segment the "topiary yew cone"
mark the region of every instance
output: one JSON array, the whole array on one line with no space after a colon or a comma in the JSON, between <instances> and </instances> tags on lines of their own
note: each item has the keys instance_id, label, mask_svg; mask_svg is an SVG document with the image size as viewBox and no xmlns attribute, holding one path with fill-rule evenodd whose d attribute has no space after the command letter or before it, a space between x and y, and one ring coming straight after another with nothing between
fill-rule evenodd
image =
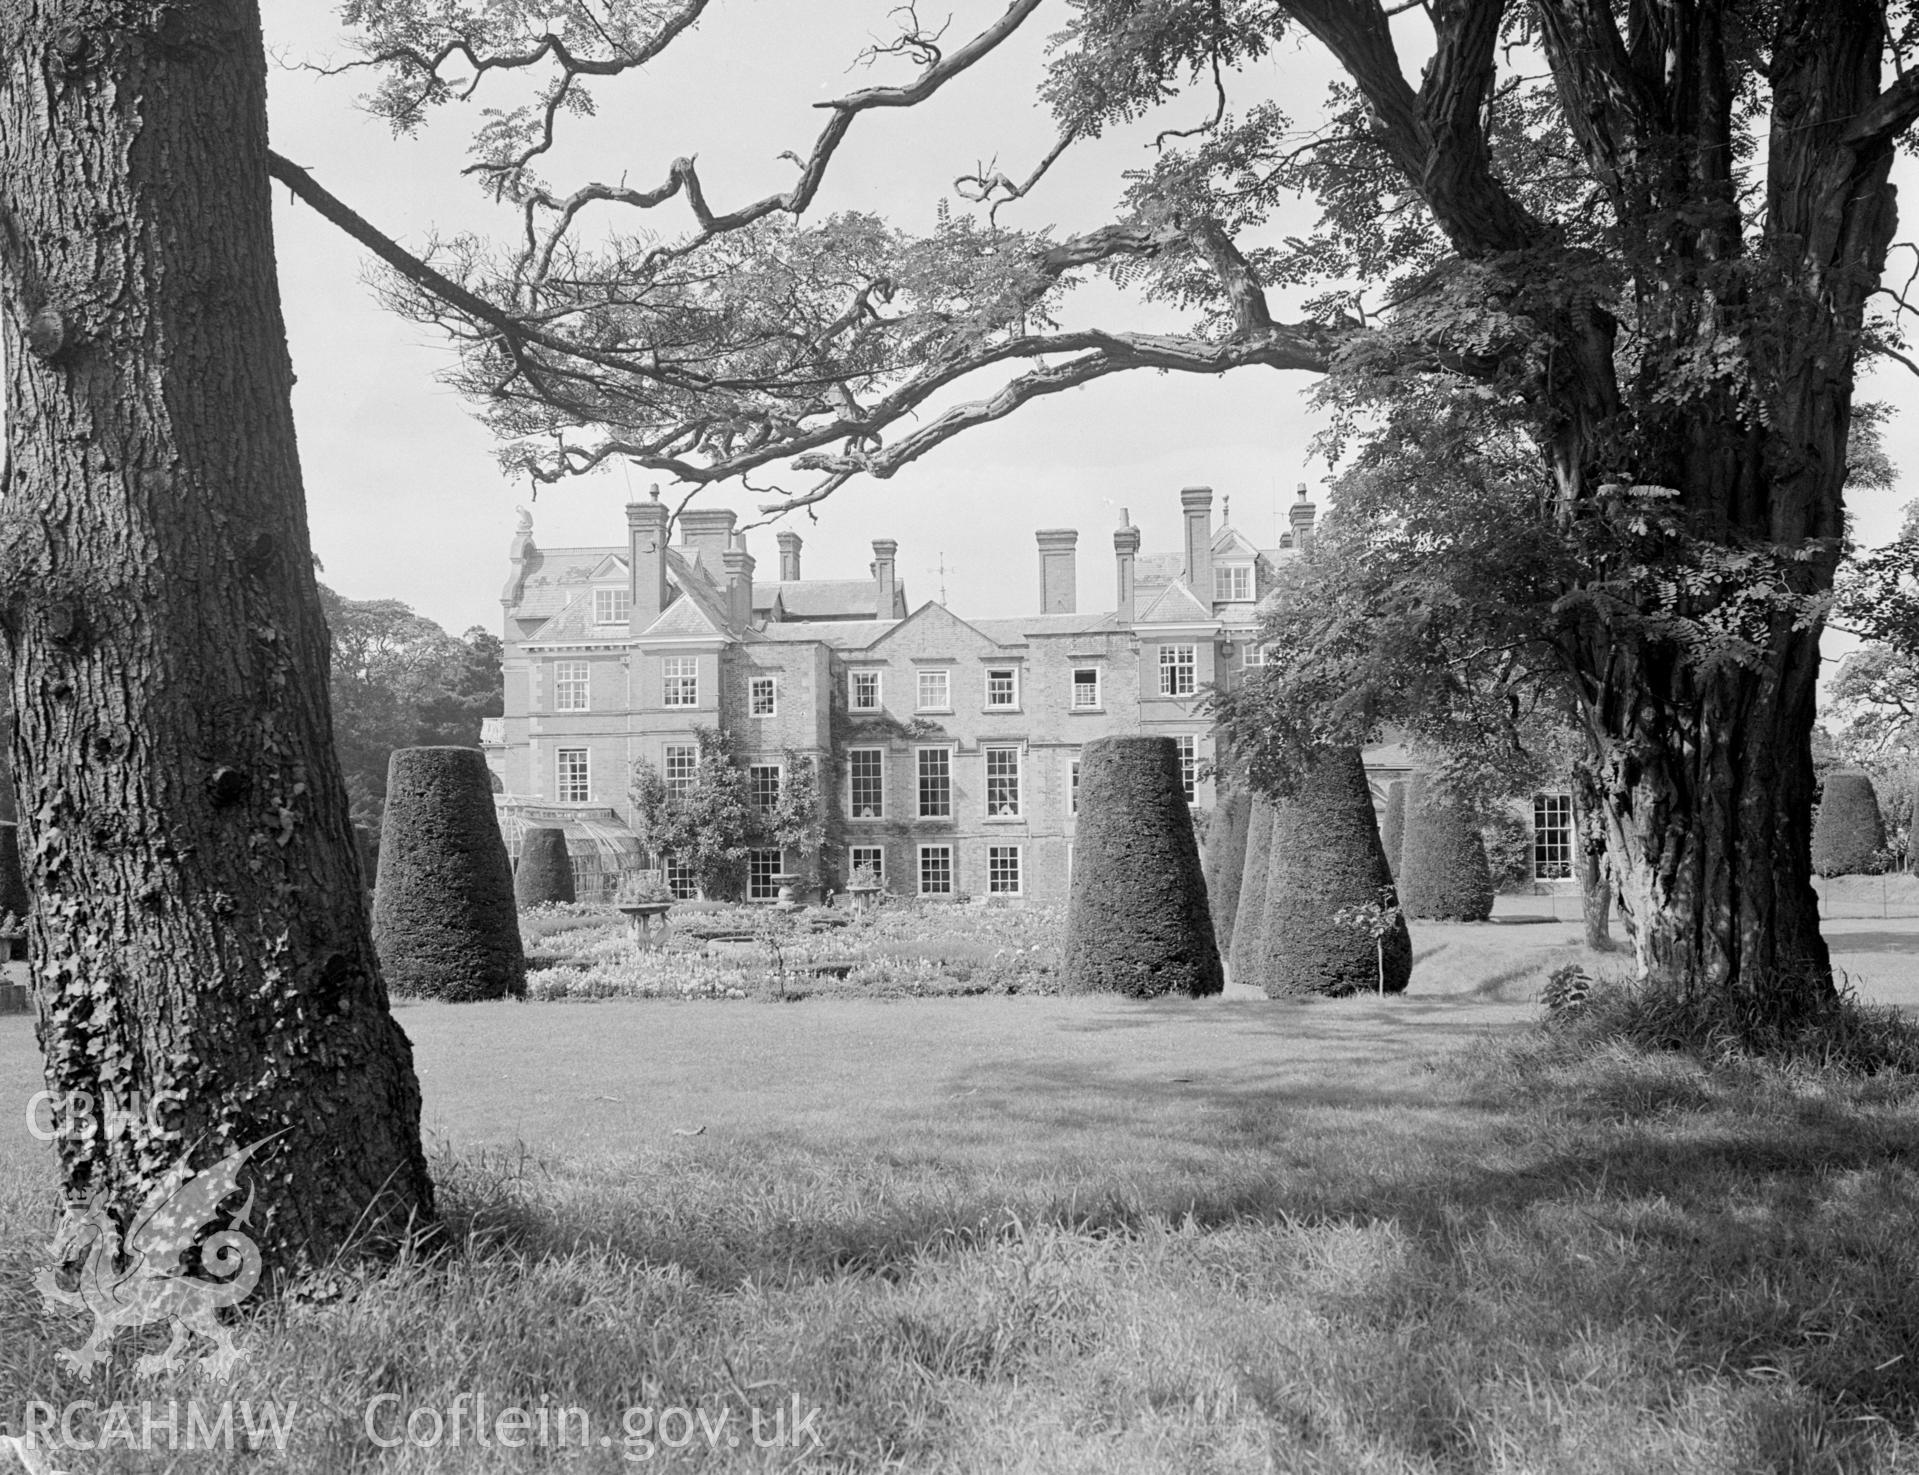
<instances>
[{"instance_id":1,"label":"topiary yew cone","mask_svg":"<svg viewBox=\"0 0 1919 1475\"><path fill-rule=\"evenodd\" d=\"M1410 936L1403 918L1397 918L1379 948L1368 929L1334 920L1341 909L1392 902L1392 882L1359 749L1350 747L1327 750L1309 763L1297 794L1274 805L1273 833L1265 892L1266 914L1256 975L1238 980L1260 985L1271 998L1375 992L1383 985L1385 992L1402 993L1409 982L1412 959Z\"/></svg>"},{"instance_id":2,"label":"topiary yew cone","mask_svg":"<svg viewBox=\"0 0 1919 1475\"><path fill-rule=\"evenodd\" d=\"M520 907L572 902L576 900L575 884L564 829L557 827L534 827L526 830L522 838L519 862L514 874L515 899Z\"/></svg>"},{"instance_id":3,"label":"topiary yew cone","mask_svg":"<svg viewBox=\"0 0 1919 1475\"><path fill-rule=\"evenodd\" d=\"M1266 916L1266 887L1273 835L1273 807L1263 795L1254 794L1248 816L1246 849L1228 959L1231 976L1235 983L1253 982L1257 976Z\"/></svg>"},{"instance_id":4,"label":"topiary yew cone","mask_svg":"<svg viewBox=\"0 0 1919 1475\"><path fill-rule=\"evenodd\" d=\"M486 763L478 748L438 746L395 750L391 757L374 908L374 938L387 985L396 993L461 1002L524 994L524 960L514 901L512 870L495 815Z\"/></svg>"},{"instance_id":5,"label":"topiary yew cone","mask_svg":"<svg viewBox=\"0 0 1919 1475\"><path fill-rule=\"evenodd\" d=\"M1246 854L1252 795L1242 788L1221 796L1209 826L1203 866L1215 938L1223 957L1230 950Z\"/></svg>"},{"instance_id":6,"label":"topiary yew cone","mask_svg":"<svg viewBox=\"0 0 1919 1475\"><path fill-rule=\"evenodd\" d=\"M1097 739L1083 749L1075 855L1062 964L1063 993L1110 993L1139 998L1175 993L1197 996L1221 993L1224 981L1191 819L1183 790L1177 744L1167 737L1123 736Z\"/></svg>"},{"instance_id":7,"label":"topiary yew cone","mask_svg":"<svg viewBox=\"0 0 1919 1475\"><path fill-rule=\"evenodd\" d=\"M1459 804L1433 793L1426 775L1414 774L1407 791L1405 824L1397 886L1402 907L1408 916L1437 919L1484 921L1490 917L1496 892L1482 835Z\"/></svg>"},{"instance_id":8,"label":"topiary yew cone","mask_svg":"<svg viewBox=\"0 0 1919 1475\"><path fill-rule=\"evenodd\" d=\"M1812 834L1811 849L1813 872L1823 877L1870 873L1876 866L1880 852L1885 848L1885 835L1876 793L1870 777L1862 772L1834 772L1826 778Z\"/></svg>"}]
</instances>

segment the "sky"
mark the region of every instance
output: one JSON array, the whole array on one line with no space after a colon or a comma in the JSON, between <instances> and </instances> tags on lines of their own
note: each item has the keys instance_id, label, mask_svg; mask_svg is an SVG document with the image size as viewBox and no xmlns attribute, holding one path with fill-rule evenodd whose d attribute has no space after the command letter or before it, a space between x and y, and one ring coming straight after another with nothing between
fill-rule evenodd
<instances>
[{"instance_id":1,"label":"sky","mask_svg":"<svg viewBox=\"0 0 1919 1475\"><path fill-rule=\"evenodd\" d=\"M797 520L808 578L865 577L874 538L893 538L912 601L942 597L961 615L1004 617L1038 610L1037 527L1078 527L1080 608L1113 607L1112 531L1129 511L1148 552L1178 549L1181 487L1210 485L1239 528L1268 546L1300 482L1322 503L1327 466L1310 455L1312 377L1251 368L1222 376L1131 373L1027 405L1005 420L969 431L888 480L858 479ZM398 597L455 633L477 624L497 632L517 507L528 507L543 546L620 543L624 505L664 478L624 467L539 489L499 471L490 434L439 379L452 357L431 332L383 311L364 282L367 258L357 245L276 187L276 238L313 542L327 583L349 598ZM722 210L791 184L784 149L806 154L823 118L816 101L911 76L910 64L850 65L887 28L885 0L718 0L712 13L639 76L603 86L596 118L564 120L561 149L544 172L558 190L594 179L653 185L677 155L695 155L712 205ZM390 235L415 248L435 234L513 232L518 217L493 206L461 171L478 107L444 108L418 136L398 138L357 104L373 83L367 72L321 75L309 65L350 59L330 4L270 0L266 15L272 145ZM1051 121L1034 96L1050 22L1041 12L1018 38L920 107L863 114L839 152L815 210L871 209L906 227L927 228L955 178L989 161L1022 179L1052 143ZM1071 150L1031 197L1001 211L1006 224L1074 232L1111 221L1127 168L1139 167L1157 130L1202 122L1210 100L1192 93L1137 125ZM1900 489L1853 499L1856 533L1866 543L1889 540L1919 482L1919 416L1896 414L1889 447L1904 476ZM1309 113L1331 70L1305 42L1281 47L1234 94L1262 90ZM1076 311L1116 326L1173 330L1179 319L1096 287ZM953 13L948 47L1003 13L1004 0L950 0L927 18ZM1869 374L1860 397L1911 405L1915 381L1898 369ZM753 513L763 499L729 485L703 492L699 504ZM778 573L771 528L749 535L762 579ZM648 223L673 232L691 219L675 204ZM518 103L517 90L482 91L478 105Z\"/></svg>"}]
</instances>

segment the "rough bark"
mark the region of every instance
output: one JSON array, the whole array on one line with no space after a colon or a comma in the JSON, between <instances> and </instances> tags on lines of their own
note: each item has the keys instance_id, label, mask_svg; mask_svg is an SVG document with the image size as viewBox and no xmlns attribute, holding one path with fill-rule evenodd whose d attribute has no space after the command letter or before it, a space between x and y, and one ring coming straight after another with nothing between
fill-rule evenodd
<instances>
[{"instance_id":1,"label":"rough bark","mask_svg":"<svg viewBox=\"0 0 1919 1475\"><path fill-rule=\"evenodd\" d=\"M296 1276L339 1255L372 1252L433 1212L410 1046L392 1017L374 956L344 787L330 743L326 634L316 590L290 404L291 381L271 240L263 48L256 1L27 0L0 9L0 333L6 357L7 459L0 511L0 624L17 713L12 750L29 880L35 1005L48 1089L132 1106L110 1137L97 1130L61 1142L61 1186L71 1200L102 1192L124 1213L188 1152L196 1166L277 1133L246 1171L255 1202L248 1225L272 1277Z\"/></svg>"},{"instance_id":2,"label":"rough bark","mask_svg":"<svg viewBox=\"0 0 1919 1475\"><path fill-rule=\"evenodd\" d=\"M1640 973L1701 993L1736 991L1790 1012L1831 991L1830 963L1810 878L1810 838L1814 784L1809 742L1818 654L1812 640L1786 635L1758 681L1736 669L1700 683L1669 658L1646 674L1622 650L1617 685L1596 704L1601 761L1596 765L1609 860Z\"/></svg>"},{"instance_id":3,"label":"rough bark","mask_svg":"<svg viewBox=\"0 0 1919 1475\"><path fill-rule=\"evenodd\" d=\"M1606 857L1606 833L1601 794L1587 770L1577 768L1573 775L1574 802L1577 808L1575 842L1575 868L1580 888L1584 942L1589 948L1603 952L1611 949L1610 920L1612 904L1612 881Z\"/></svg>"}]
</instances>

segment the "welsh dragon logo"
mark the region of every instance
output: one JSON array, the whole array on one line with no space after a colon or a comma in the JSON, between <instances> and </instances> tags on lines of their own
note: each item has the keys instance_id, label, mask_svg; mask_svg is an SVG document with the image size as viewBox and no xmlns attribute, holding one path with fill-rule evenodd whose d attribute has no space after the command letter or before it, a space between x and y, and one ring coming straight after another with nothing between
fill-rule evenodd
<instances>
[{"instance_id":1,"label":"welsh dragon logo","mask_svg":"<svg viewBox=\"0 0 1919 1475\"><path fill-rule=\"evenodd\" d=\"M254 1202L252 1191L226 1228L200 1239L222 1216L220 1206L238 1191L241 1168L271 1137L237 1150L198 1174L182 1160L151 1193L123 1237L101 1193L83 1207L68 1207L48 1249L56 1268L83 1257L75 1289L62 1288L55 1269L42 1269L34 1282L48 1308L75 1307L93 1314L94 1330L82 1347L58 1353L58 1360L86 1382L108 1357L108 1345L119 1330L171 1319L172 1339L165 1351L140 1357L135 1368L140 1375L182 1371L184 1353L195 1331L214 1346L201 1360L201 1367L215 1378L226 1379L243 1355L217 1317L219 1310L242 1303L258 1285L262 1260L256 1243L243 1232ZM197 1242L203 1279L189 1273L183 1260Z\"/></svg>"}]
</instances>

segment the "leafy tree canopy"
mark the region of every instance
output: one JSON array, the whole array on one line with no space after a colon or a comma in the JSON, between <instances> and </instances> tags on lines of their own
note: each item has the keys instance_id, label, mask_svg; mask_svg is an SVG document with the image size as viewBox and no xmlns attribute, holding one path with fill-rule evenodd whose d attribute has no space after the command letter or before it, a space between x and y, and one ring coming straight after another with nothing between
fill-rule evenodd
<instances>
[{"instance_id":1,"label":"leafy tree canopy","mask_svg":"<svg viewBox=\"0 0 1919 1475\"><path fill-rule=\"evenodd\" d=\"M457 639L398 599L348 600L321 584L319 593L331 638L331 701L335 746L344 770L355 819L378 828L384 805L389 757L394 750L405 747L479 744L481 718L502 714L501 640L477 625Z\"/></svg>"}]
</instances>

